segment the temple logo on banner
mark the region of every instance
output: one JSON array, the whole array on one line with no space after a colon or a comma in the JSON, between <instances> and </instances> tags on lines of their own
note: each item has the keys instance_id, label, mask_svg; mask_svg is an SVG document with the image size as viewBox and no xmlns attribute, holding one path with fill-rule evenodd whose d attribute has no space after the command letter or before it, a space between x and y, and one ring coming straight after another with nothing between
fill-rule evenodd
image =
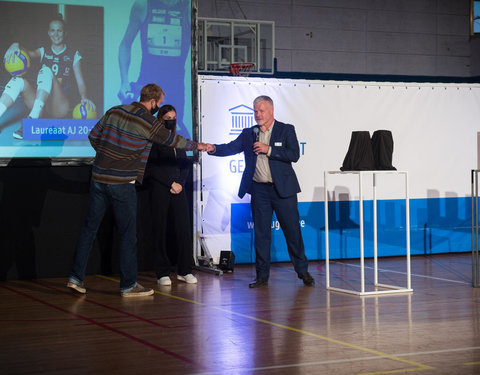
<instances>
[{"instance_id":1,"label":"temple logo on banner","mask_svg":"<svg viewBox=\"0 0 480 375\"><path fill-rule=\"evenodd\" d=\"M252 127L254 124L254 110L247 106L242 104L235 107L229 109L231 116L231 127L229 135L239 135L244 128Z\"/></svg>"}]
</instances>

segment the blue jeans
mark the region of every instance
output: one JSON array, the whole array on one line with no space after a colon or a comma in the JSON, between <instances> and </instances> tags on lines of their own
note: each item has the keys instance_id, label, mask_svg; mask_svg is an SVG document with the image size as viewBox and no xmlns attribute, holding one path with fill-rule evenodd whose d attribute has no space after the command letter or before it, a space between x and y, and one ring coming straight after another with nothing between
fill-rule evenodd
<instances>
[{"instance_id":1,"label":"blue jeans","mask_svg":"<svg viewBox=\"0 0 480 375\"><path fill-rule=\"evenodd\" d=\"M70 282L81 283L84 279L88 262L88 258L98 230L107 209L111 204L113 211L116 225L119 236L120 286L121 292L126 292L133 288L137 285L136 225L137 205L137 201L136 192L134 184L130 183L114 185L100 183L91 180L87 218L80 232L75 251L73 267L69 279Z\"/></svg>"}]
</instances>

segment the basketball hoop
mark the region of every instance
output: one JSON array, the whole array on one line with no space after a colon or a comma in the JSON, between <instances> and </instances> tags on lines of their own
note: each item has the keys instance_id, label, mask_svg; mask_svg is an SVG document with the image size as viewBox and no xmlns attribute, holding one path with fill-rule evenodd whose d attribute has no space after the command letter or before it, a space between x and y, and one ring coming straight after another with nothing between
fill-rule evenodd
<instances>
[{"instance_id":1,"label":"basketball hoop","mask_svg":"<svg viewBox=\"0 0 480 375\"><path fill-rule=\"evenodd\" d=\"M253 69L255 65L255 63L244 62L240 62L238 63L234 63L230 64L229 69L231 74L235 76L242 76L247 77Z\"/></svg>"}]
</instances>

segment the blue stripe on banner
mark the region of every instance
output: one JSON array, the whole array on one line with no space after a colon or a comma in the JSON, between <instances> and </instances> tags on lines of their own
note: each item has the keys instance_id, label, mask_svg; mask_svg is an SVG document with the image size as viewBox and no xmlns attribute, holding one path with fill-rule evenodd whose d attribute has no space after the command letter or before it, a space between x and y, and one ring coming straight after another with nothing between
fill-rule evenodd
<instances>
[{"instance_id":1,"label":"blue stripe on banner","mask_svg":"<svg viewBox=\"0 0 480 375\"><path fill-rule=\"evenodd\" d=\"M412 255L426 255L430 254L471 251L471 197L445 198L410 199L410 246ZM360 250L359 233L359 201L354 201L329 202L329 247L331 259L339 259L358 258ZM377 202L377 244L379 257L406 255L405 200L382 200ZM325 235L324 202L301 202L298 204L300 215L300 221L307 257L311 260L325 260ZM253 263L255 259L253 235L253 223L249 203L231 204L231 249L235 253L236 263ZM275 216L272 221L272 245L271 256L272 262L290 260L283 234ZM373 201L364 201L364 245L365 257L373 257Z\"/></svg>"}]
</instances>

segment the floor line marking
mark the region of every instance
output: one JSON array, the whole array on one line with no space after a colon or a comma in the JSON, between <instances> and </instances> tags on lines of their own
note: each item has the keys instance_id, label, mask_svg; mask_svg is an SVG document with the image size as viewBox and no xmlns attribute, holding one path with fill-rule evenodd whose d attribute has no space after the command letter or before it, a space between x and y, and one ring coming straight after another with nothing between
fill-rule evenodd
<instances>
[{"instance_id":1,"label":"floor line marking","mask_svg":"<svg viewBox=\"0 0 480 375\"><path fill-rule=\"evenodd\" d=\"M0 284L0 287L49 307L80 319L102 328L113 332L158 351L192 365L200 368L207 369L204 365L197 363L190 359L154 344L141 338L135 336L127 333L119 329L114 328L90 318L84 316L55 305L49 302L45 301L13 288ZM71 293L64 292L56 288L45 285L38 282L36 283L40 285L67 294L69 294L78 299L82 298L84 301L91 302L95 302L84 298L87 296L78 296Z\"/></svg>"},{"instance_id":2,"label":"floor line marking","mask_svg":"<svg viewBox=\"0 0 480 375\"><path fill-rule=\"evenodd\" d=\"M424 278L442 281L444 281L463 284L469 285L472 284L467 282L461 281L448 279L429 276L416 274L411 273L411 276L421 277ZM392 273L396 273L404 275L406 275L406 272L382 269L378 269L379 272ZM353 264L345 263L341 262L337 262L335 263L353 267L361 268L361 266ZM366 268L374 270L374 267L364 266L364 268Z\"/></svg>"},{"instance_id":3,"label":"floor line marking","mask_svg":"<svg viewBox=\"0 0 480 375\"><path fill-rule=\"evenodd\" d=\"M236 312L222 308L205 304L200 302L172 295L171 294L154 290L155 293L158 294L183 301L203 306L223 312L245 318L246 319L255 321L274 326L323 340L369 353L385 358L415 366L415 369L403 369L400 371L414 371L419 370L434 369L433 367L416 362L404 359L385 353L376 350L363 347L343 341L320 335L314 333L277 323L258 318L248 315ZM114 278L108 277L101 275L96 276L119 283L119 280ZM391 373L389 372L379 372L382 373Z\"/></svg>"},{"instance_id":4,"label":"floor line marking","mask_svg":"<svg viewBox=\"0 0 480 375\"><path fill-rule=\"evenodd\" d=\"M109 310L113 311L122 315L130 317L139 321L142 321L163 328L169 328L166 326L161 324L134 314L129 313L125 311L112 307L90 299L85 298L85 302L87 302ZM46 284L42 283L37 280L31 281L46 288L60 292L77 298L82 298L86 296L86 295L75 294L69 291L64 291Z\"/></svg>"},{"instance_id":5,"label":"floor line marking","mask_svg":"<svg viewBox=\"0 0 480 375\"><path fill-rule=\"evenodd\" d=\"M382 359L384 357L374 356L366 357L350 359L332 360L308 362L296 364L292 364L272 366L266 366L260 367L227 369L224 369L220 371L208 372L192 374L190 375L209 375L222 374L230 372L247 371L258 371L276 369L303 367L319 365L332 364L346 363L353 362L361 360Z\"/></svg>"},{"instance_id":6,"label":"floor line marking","mask_svg":"<svg viewBox=\"0 0 480 375\"><path fill-rule=\"evenodd\" d=\"M190 375L210 375L221 374L229 372L246 371L259 371L273 369L291 368L298 367L303 367L320 365L337 364L346 363L369 360L385 359L381 356L371 356L369 357L361 357L344 359L320 361L308 362L293 364L248 368L224 370L217 372L208 372L193 374ZM393 354L400 357L405 356L410 356L454 352L474 350L480 350L480 347L468 347L464 348L459 348L438 350L421 352L406 353ZM464 365L473 365L480 364L480 362L472 362L468 363L464 363ZM411 369L410 371L416 371L421 369ZM403 369L397 371L408 371ZM389 370L393 372L398 370ZM385 371L380 373L386 373Z\"/></svg>"},{"instance_id":7,"label":"floor line marking","mask_svg":"<svg viewBox=\"0 0 480 375\"><path fill-rule=\"evenodd\" d=\"M465 348L459 348L445 349L429 351L406 353L394 354L397 356L414 356L418 355L435 354L446 353L464 351L476 350L480 350L480 347L467 347Z\"/></svg>"}]
</instances>

